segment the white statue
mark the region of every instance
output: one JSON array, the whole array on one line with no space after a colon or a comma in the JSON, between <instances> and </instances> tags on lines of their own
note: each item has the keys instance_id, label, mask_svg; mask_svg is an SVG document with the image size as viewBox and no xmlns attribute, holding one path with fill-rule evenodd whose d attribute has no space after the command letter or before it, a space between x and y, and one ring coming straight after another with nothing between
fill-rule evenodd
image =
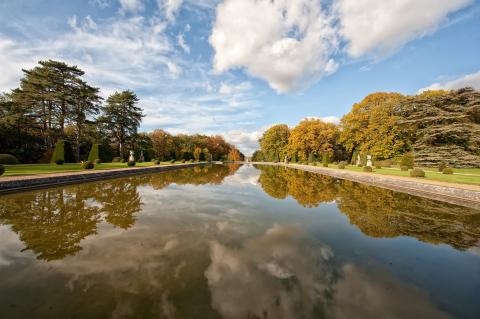
<instances>
[{"instance_id":1,"label":"white statue","mask_svg":"<svg viewBox=\"0 0 480 319\"><path fill-rule=\"evenodd\" d=\"M284 159L284 163L287 164L288 164L288 159L286 155L285 155Z\"/></svg>"},{"instance_id":2,"label":"white statue","mask_svg":"<svg viewBox=\"0 0 480 319\"><path fill-rule=\"evenodd\" d=\"M373 166L372 159L372 155L367 155L367 164L365 164L369 167L372 167Z\"/></svg>"},{"instance_id":3,"label":"white statue","mask_svg":"<svg viewBox=\"0 0 480 319\"><path fill-rule=\"evenodd\" d=\"M359 153L357 156L357 158L356 165L360 165L361 163L361 158Z\"/></svg>"},{"instance_id":4,"label":"white statue","mask_svg":"<svg viewBox=\"0 0 480 319\"><path fill-rule=\"evenodd\" d=\"M130 155L128 160L129 162L133 162L135 161L134 152L133 150L128 151L130 152Z\"/></svg>"}]
</instances>

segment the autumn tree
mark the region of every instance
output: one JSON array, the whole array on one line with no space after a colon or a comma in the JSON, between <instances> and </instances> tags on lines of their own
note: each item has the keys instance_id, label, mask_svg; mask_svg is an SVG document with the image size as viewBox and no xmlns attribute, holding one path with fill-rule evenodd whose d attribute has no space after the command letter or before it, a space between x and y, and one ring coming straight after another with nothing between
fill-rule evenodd
<instances>
[{"instance_id":1,"label":"autumn tree","mask_svg":"<svg viewBox=\"0 0 480 319\"><path fill-rule=\"evenodd\" d=\"M397 111L405 97L398 93L375 93L369 95L360 102L353 105L352 110L341 119L341 130L339 141L346 149L351 154L355 151L365 154L368 153L379 159L391 158L404 152L410 148L408 135L399 124L400 118L397 114Z\"/></svg>"},{"instance_id":2,"label":"autumn tree","mask_svg":"<svg viewBox=\"0 0 480 319\"><path fill-rule=\"evenodd\" d=\"M325 153L332 155L339 132L335 124L330 123L326 123L318 119L305 119L291 130L289 140L288 147L289 151L298 154L299 159L306 161L311 153L318 158Z\"/></svg>"},{"instance_id":3,"label":"autumn tree","mask_svg":"<svg viewBox=\"0 0 480 319\"><path fill-rule=\"evenodd\" d=\"M286 155L287 151L286 147L287 147L290 134L290 131L287 125L283 124L279 124L271 127L265 131L259 141L262 153L263 153L267 160L272 161L276 160L278 161Z\"/></svg>"}]
</instances>

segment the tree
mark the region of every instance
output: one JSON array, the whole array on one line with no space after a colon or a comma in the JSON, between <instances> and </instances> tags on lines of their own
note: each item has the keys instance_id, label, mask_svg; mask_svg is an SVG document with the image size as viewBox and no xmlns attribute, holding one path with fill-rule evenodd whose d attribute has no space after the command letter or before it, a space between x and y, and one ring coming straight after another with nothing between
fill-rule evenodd
<instances>
[{"instance_id":1,"label":"tree","mask_svg":"<svg viewBox=\"0 0 480 319\"><path fill-rule=\"evenodd\" d=\"M134 92L127 90L128 91L116 92L107 98L107 104L104 109L104 114L101 119L117 144L118 144L120 157L124 159L124 147L129 138L136 134L139 126L143 117L142 109L137 106L139 100Z\"/></svg>"},{"instance_id":2,"label":"tree","mask_svg":"<svg viewBox=\"0 0 480 319\"><path fill-rule=\"evenodd\" d=\"M374 93L369 95L360 102L353 105L352 110L341 119L341 130L339 141L346 149L352 155L355 150L363 154L371 154L377 159L382 159L391 158L401 154L409 149L410 145L408 135L399 124L400 117L395 113L405 97L398 93Z\"/></svg>"},{"instance_id":3,"label":"tree","mask_svg":"<svg viewBox=\"0 0 480 319\"><path fill-rule=\"evenodd\" d=\"M282 158L286 155L287 151L286 147L287 147L290 134L290 131L287 125L283 124L279 124L271 127L265 131L259 141L262 153L267 157L267 160L272 161Z\"/></svg>"},{"instance_id":4,"label":"tree","mask_svg":"<svg viewBox=\"0 0 480 319\"><path fill-rule=\"evenodd\" d=\"M306 161L311 153L313 156L318 157L323 153L333 154L333 150L338 136L338 129L335 124L330 123L326 123L318 119L306 119L301 122L291 130L288 147L290 152L293 152L297 154L301 160Z\"/></svg>"},{"instance_id":5,"label":"tree","mask_svg":"<svg viewBox=\"0 0 480 319\"><path fill-rule=\"evenodd\" d=\"M202 149L200 147L196 147L194 150L194 157L196 161L200 161L200 158L202 153Z\"/></svg>"},{"instance_id":6,"label":"tree","mask_svg":"<svg viewBox=\"0 0 480 319\"><path fill-rule=\"evenodd\" d=\"M480 167L480 93L471 88L466 88L449 92L444 91L430 92L407 98L397 112L401 118L400 122L405 131L409 132L414 153L415 163L420 166L436 166L445 161L456 167Z\"/></svg>"},{"instance_id":7,"label":"tree","mask_svg":"<svg viewBox=\"0 0 480 319\"><path fill-rule=\"evenodd\" d=\"M161 160L167 160L172 158L175 152L175 146L174 139L172 135L165 131L160 129L156 129L151 133L149 135L152 142L152 145L155 158Z\"/></svg>"},{"instance_id":8,"label":"tree","mask_svg":"<svg viewBox=\"0 0 480 319\"><path fill-rule=\"evenodd\" d=\"M244 157L242 153L237 149L233 148L234 149L231 149L228 155L228 160L233 161L243 161Z\"/></svg>"}]
</instances>

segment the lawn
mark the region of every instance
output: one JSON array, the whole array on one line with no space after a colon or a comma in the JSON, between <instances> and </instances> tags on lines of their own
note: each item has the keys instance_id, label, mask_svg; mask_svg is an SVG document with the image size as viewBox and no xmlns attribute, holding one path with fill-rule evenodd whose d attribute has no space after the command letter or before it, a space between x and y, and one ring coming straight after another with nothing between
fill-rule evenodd
<instances>
[{"instance_id":1,"label":"lawn","mask_svg":"<svg viewBox=\"0 0 480 319\"><path fill-rule=\"evenodd\" d=\"M79 163L67 163L62 165L50 164L28 164L8 165L4 165L6 170L3 176L24 175L53 173L68 172L83 171ZM94 170L104 170L120 168L128 168L127 163L103 163L95 165ZM141 163L137 163L135 167L146 167L155 165L151 162L145 162ZM161 165L172 164L169 162L162 162Z\"/></svg>"},{"instance_id":2,"label":"lawn","mask_svg":"<svg viewBox=\"0 0 480 319\"><path fill-rule=\"evenodd\" d=\"M449 175L443 174L439 172L433 168L423 168L426 174L425 179L429 180L433 180L445 182L468 184L475 185L480 185L480 168L458 169L454 169L454 175ZM374 173L382 175L390 175L399 176L410 177L410 172L406 171L402 171L398 168L391 167L393 168L384 168L378 169L374 168ZM345 170L354 171L362 171L364 168L352 165L348 165ZM338 169L336 165L330 164L329 167Z\"/></svg>"}]
</instances>

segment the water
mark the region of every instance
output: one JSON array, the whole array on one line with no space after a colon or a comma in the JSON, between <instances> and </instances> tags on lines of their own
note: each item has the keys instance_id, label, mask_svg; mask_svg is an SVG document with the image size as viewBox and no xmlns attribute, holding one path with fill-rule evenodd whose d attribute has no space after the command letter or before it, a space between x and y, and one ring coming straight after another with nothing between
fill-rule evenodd
<instances>
[{"instance_id":1,"label":"water","mask_svg":"<svg viewBox=\"0 0 480 319\"><path fill-rule=\"evenodd\" d=\"M470 209L291 169L232 165L199 168L0 196L0 318L452 318L480 318L480 212Z\"/></svg>"}]
</instances>

